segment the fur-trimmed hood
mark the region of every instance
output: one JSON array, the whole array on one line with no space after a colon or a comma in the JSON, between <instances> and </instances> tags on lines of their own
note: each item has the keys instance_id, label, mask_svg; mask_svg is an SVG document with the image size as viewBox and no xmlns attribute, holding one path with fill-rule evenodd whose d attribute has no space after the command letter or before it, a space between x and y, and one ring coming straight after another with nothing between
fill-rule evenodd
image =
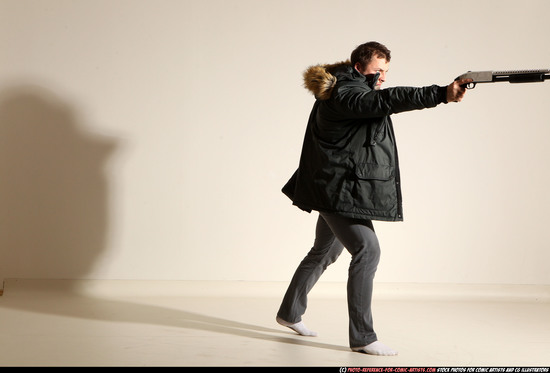
<instances>
[{"instance_id":1,"label":"fur-trimmed hood","mask_svg":"<svg viewBox=\"0 0 550 373\"><path fill-rule=\"evenodd\" d=\"M329 99L334 88L337 82L337 77L334 75L336 71L343 70L347 70L351 68L351 64L349 60L332 64L320 64L308 67L303 74L304 82L304 87L310 91L314 95L316 99L323 100Z\"/></svg>"}]
</instances>

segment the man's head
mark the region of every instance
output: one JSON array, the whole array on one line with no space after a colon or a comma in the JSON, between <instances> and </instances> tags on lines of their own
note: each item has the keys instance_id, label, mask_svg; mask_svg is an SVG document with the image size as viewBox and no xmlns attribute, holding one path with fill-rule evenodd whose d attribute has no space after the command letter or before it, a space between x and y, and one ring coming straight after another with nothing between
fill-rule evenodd
<instances>
[{"instance_id":1,"label":"man's head","mask_svg":"<svg viewBox=\"0 0 550 373\"><path fill-rule=\"evenodd\" d=\"M359 46L352 52L350 60L353 67L363 75L373 75L380 72L380 76L375 88L379 89L386 78L386 73L389 67L389 63L391 59L391 51L383 45L377 42L368 42Z\"/></svg>"}]
</instances>

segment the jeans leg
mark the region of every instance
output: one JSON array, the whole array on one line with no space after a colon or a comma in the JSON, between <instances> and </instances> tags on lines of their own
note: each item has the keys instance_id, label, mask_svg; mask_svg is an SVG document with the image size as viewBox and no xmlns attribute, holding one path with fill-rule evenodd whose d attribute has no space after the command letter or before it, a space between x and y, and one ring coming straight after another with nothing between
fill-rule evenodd
<instances>
[{"instance_id":1,"label":"jeans leg","mask_svg":"<svg viewBox=\"0 0 550 373\"><path fill-rule=\"evenodd\" d=\"M374 330L371 306L373 287L373 281L380 258L380 247L371 220L357 220L334 215L323 214L324 219L329 225L332 231L352 255L352 259L349 267L347 289L349 320L349 329L350 347L359 347L367 345L378 339Z\"/></svg>"},{"instance_id":2,"label":"jeans leg","mask_svg":"<svg viewBox=\"0 0 550 373\"><path fill-rule=\"evenodd\" d=\"M343 246L333 233L322 216L320 214L316 226L316 232L314 244L312 248L298 266L286 292L279 310L277 316L288 322L295 323L299 322L307 307L307 295L325 270L330 264L334 263L343 250Z\"/></svg>"}]
</instances>

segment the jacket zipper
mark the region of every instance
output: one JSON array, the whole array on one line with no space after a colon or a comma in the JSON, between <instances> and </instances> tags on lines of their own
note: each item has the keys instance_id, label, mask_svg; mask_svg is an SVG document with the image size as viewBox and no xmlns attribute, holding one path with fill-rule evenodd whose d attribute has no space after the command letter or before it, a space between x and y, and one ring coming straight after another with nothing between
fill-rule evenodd
<instances>
[{"instance_id":1,"label":"jacket zipper","mask_svg":"<svg viewBox=\"0 0 550 373\"><path fill-rule=\"evenodd\" d=\"M391 134L393 138L394 149L395 159L395 181L397 196L397 219L403 219L402 198L400 179L400 174L399 161L398 156L397 143L392 123L390 121L390 128Z\"/></svg>"}]
</instances>

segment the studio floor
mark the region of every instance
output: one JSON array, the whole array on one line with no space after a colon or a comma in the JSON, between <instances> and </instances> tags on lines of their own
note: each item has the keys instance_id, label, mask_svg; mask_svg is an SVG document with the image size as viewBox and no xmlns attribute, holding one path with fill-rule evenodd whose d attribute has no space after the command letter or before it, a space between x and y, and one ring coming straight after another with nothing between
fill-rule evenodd
<instances>
[{"instance_id":1,"label":"studio floor","mask_svg":"<svg viewBox=\"0 0 550 373\"><path fill-rule=\"evenodd\" d=\"M318 332L318 337L303 337L275 323L275 314L287 284L281 283L240 282L101 281L6 280L0 302L0 366L156 366L273 367L312 366L351 367L550 367L550 286L507 286L376 284L373 307L376 330L381 341L399 351L399 356L381 357L352 352L348 347L345 283L319 283L311 293L309 307L304 319L307 326Z\"/></svg>"}]
</instances>

